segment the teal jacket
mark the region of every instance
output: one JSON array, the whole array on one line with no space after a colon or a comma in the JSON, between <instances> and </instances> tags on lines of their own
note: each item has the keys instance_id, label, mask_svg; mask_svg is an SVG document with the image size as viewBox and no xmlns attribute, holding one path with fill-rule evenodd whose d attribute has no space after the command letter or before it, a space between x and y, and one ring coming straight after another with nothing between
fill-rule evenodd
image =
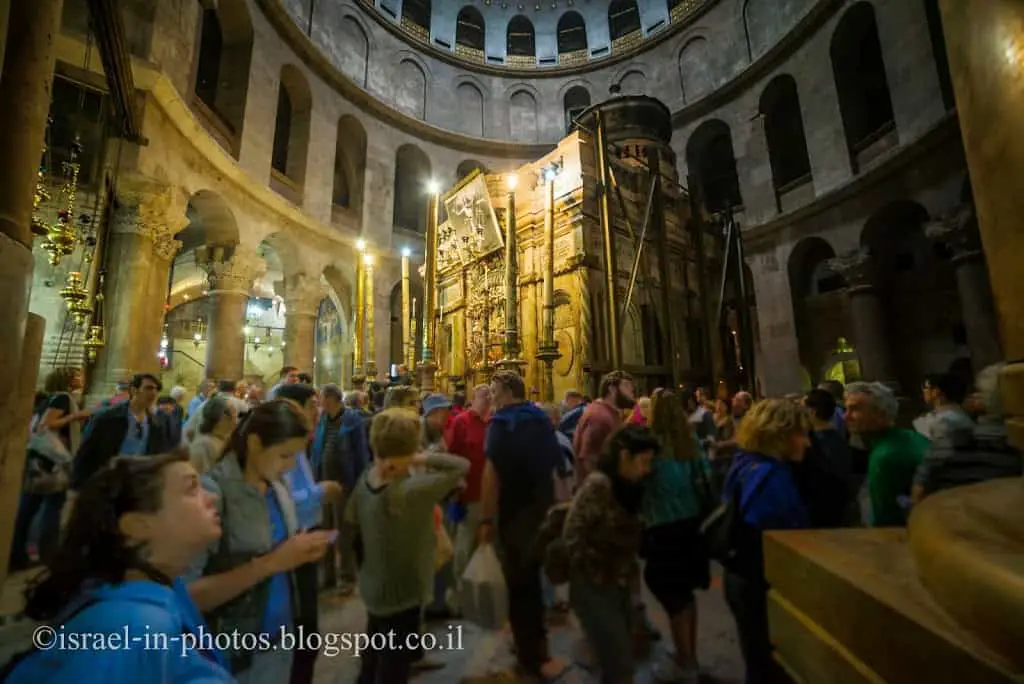
<instances>
[{"instance_id":1,"label":"teal jacket","mask_svg":"<svg viewBox=\"0 0 1024 684\"><path fill-rule=\"evenodd\" d=\"M710 465L699 442L695 439L696 458L690 461L674 459L666 448L653 459L651 475L646 480L642 508L642 515L645 527L648 528L695 518L701 514L701 505L693 483L697 475L695 469L699 467L710 482Z\"/></svg>"}]
</instances>

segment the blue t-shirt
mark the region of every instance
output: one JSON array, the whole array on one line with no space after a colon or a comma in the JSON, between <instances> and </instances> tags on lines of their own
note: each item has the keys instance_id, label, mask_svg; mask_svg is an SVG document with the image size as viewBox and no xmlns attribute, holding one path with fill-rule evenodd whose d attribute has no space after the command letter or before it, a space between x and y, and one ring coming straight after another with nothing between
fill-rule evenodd
<instances>
[{"instance_id":1,"label":"blue t-shirt","mask_svg":"<svg viewBox=\"0 0 1024 684\"><path fill-rule=\"evenodd\" d=\"M262 622L261 631L275 640L282 634L282 627L290 628L292 621L291 592L287 573L278 573L270 578L270 582L266 608ZM274 547L284 542L288 537L288 531L281 508L272 488L268 488L266 495L268 505L271 528L271 540Z\"/></svg>"},{"instance_id":2,"label":"blue t-shirt","mask_svg":"<svg viewBox=\"0 0 1024 684\"><path fill-rule=\"evenodd\" d=\"M119 451L119 455L134 455L136 456L145 455L147 446L150 427L150 422L148 414L140 422L132 412L128 410L128 429Z\"/></svg>"}]
</instances>

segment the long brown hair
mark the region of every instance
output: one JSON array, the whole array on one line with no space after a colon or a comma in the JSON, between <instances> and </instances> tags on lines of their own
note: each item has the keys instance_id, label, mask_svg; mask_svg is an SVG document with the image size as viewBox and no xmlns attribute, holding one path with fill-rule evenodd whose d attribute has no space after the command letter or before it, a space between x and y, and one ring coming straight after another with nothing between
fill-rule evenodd
<instances>
[{"instance_id":1,"label":"long brown hair","mask_svg":"<svg viewBox=\"0 0 1024 684\"><path fill-rule=\"evenodd\" d=\"M659 439L663 448L663 454L666 450L676 460L693 460L697 457L694 437L684 405L680 397L671 390L660 388L653 393L651 400L649 424L652 431Z\"/></svg>"}]
</instances>

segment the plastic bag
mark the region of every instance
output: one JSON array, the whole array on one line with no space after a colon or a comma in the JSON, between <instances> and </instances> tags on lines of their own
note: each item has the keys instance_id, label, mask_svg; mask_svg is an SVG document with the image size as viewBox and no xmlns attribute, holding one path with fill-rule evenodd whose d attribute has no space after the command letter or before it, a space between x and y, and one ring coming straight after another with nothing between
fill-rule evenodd
<instances>
[{"instance_id":1,"label":"plastic bag","mask_svg":"<svg viewBox=\"0 0 1024 684\"><path fill-rule=\"evenodd\" d=\"M499 630L503 628L508 618L508 596L505 580L498 557L493 545L486 544L477 548L472 557L463 576L459 605L462 611L464 618L486 630Z\"/></svg>"}]
</instances>

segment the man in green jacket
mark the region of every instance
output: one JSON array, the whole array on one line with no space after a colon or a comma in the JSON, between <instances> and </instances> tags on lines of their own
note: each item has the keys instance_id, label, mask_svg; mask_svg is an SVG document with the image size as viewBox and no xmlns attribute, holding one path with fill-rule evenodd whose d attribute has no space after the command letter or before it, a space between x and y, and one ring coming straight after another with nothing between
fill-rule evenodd
<instances>
[{"instance_id":1,"label":"man in green jacket","mask_svg":"<svg viewBox=\"0 0 1024 684\"><path fill-rule=\"evenodd\" d=\"M870 508L868 516L869 524L876 527L906 525L908 508L901 500L908 502L914 474L929 446L928 439L915 431L894 427L898 411L898 402L892 390L881 383L856 382L846 386L846 420L849 431L860 436L869 451L869 460L866 487Z\"/></svg>"}]
</instances>

